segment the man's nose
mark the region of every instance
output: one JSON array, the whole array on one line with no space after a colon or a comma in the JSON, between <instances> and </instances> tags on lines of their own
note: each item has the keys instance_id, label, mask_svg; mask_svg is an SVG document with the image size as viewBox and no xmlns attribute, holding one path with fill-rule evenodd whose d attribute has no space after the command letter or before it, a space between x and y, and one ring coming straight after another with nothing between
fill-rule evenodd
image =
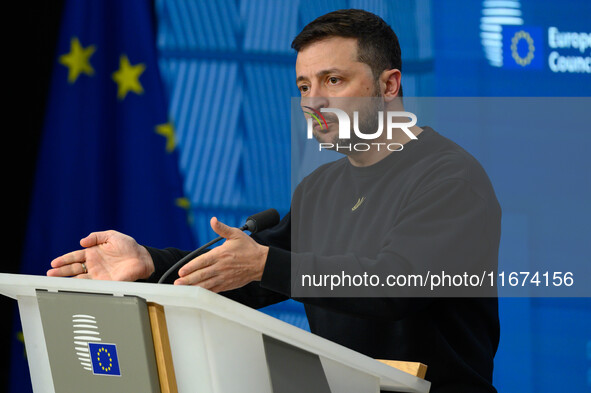
<instances>
[{"instance_id":1,"label":"man's nose","mask_svg":"<svg viewBox=\"0 0 591 393\"><path fill-rule=\"evenodd\" d=\"M306 107L310 107L319 111L321 108L325 108L329 107L329 103L328 98L319 94L315 92L311 92L311 93L301 99L302 106Z\"/></svg>"}]
</instances>

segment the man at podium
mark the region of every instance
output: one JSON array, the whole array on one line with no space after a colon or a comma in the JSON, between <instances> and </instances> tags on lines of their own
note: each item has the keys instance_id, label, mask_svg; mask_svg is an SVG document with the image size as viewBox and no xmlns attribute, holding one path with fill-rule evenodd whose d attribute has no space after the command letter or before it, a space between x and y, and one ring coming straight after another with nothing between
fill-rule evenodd
<instances>
[{"instance_id":1,"label":"man at podium","mask_svg":"<svg viewBox=\"0 0 591 393\"><path fill-rule=\"evenodd\" d=\"M496 297L439 297L388 286L374 286L360 296L331 296L328 290L307 293L304 287L293 288L304 274L312 280L343 272L342 278L387 272L392 277L424 272L474 272L482 267L496 269L500 231L500 208L487 175L476 160L461 148L429 127L410 126L405 130L377 135L367 149L337 149L343 142L336 111L326 113L323 109L347 106L338 98L368 98L358 109L358 128L375 130L380 120L365 102L372 99L382 111L403 112L401 78L401 50L396 35L381 18L362 10L340 10L321 16L306 26L291 45L297 51L296 76L304 110L317 124L311 126L314 136L321 145L343 153L346 157L320 167L302 181L294 193L290 212L273 228L249 236L212 218L211 227L227 241L180 267L174 285L197 285L257 308L294 297L304 302L311 332L374 358L420 362L428 365L427 379L432 382L432 392L495 392L492 382L493 359L500 339ZM125 281L145 280L155 281L188 252L172 248L159 249L138 245L133 238L115 231L94 232L81 240L82 249L55 258L47 275ZM398 149L385 148L394 143Z\"/></svg>"}]
</instances>

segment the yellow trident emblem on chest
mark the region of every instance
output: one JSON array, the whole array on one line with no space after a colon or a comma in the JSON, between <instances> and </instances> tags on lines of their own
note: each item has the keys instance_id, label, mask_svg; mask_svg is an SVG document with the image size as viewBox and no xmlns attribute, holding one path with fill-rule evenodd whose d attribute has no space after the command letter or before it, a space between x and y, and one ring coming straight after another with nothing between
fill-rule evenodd
<instances>
[{"instance_id":1,"label":"yellow trident emblem on chest","mask_svg":"<svg viewBox=\"0 0 591 393\"><path fill-rule=\"evenodd\" d=\"M365 197L361 197L361 199L360 197L354 206L353 206L351 210L354 211L360 207L363 203L365 201Z\"/></svg>"}]
</instances>

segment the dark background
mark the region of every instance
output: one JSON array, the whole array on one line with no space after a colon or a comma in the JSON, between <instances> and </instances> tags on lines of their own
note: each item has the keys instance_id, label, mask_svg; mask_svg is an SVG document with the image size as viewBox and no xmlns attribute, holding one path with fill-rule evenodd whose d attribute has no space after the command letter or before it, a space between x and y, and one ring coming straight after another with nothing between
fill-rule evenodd
<instances>
[{"instance_id":1,"label":"dark background","mask_svg":"<svg viewBox=\"0 0 591 393\"><path fill-rule=\"evenodd\" d=\"M20 264L28 215L29 206L39 140L41 133L50 78L55 56L55 49L63 4L63 0L47 0L33 4L20 2L14 3L18 10L5 14L4 27L8 28L9 20L23 22L15 30L5 33L5 37L10 37L9 42L6 81L9 87L3 91L10 108L3 117L10 120L11 125L4 130L9 137L5 147L5 170L9 175L4 191L8 221L5 231L9 236L5 243L8 253L3 257L2 273L18 273ZM18 318L16 303L13 299L1 296L2 317L1 348L9 348L13 339L12 322L13 318ZM2 357L3 367L0 367L0 390L7 386L10 369L10 357Z\"/></svg>"}]
</instances>

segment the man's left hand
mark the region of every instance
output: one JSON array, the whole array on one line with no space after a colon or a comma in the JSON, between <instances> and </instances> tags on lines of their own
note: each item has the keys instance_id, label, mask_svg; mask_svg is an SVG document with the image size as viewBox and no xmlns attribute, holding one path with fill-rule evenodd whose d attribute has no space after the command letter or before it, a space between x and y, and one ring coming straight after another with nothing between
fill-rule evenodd
<instances>
[{"instance_id":1,"label":"man's left hand","mask_svg":"<svg viewBox=\"0 0 591 393\"><path fill-rule=\"evenodd\" d=\"M197 257L182 267L179 271L179 277L173 284L178 285L194 285L202 287L217 293L239 288L253 281L260 281L262 277L268 252L268 247L258 244L249 236L238 228L230 227L222 223L213 217L210 223L213 230L220 236L226 239L222 245L213 249L208 252Z\"/></svg>"}]
</instances>

